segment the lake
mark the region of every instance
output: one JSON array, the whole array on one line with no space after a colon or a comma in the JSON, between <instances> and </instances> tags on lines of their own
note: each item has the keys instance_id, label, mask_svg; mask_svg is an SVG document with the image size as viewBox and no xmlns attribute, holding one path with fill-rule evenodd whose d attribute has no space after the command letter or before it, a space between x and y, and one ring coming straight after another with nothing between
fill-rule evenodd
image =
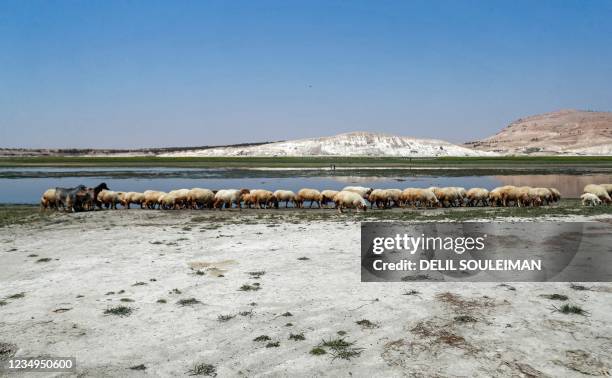
<instances>
[{"instance_id":1,"label":"lake","mask_svg":"<svg viewBox=\"0 0 612 378\"><path fill-rule=\"evenodd\" d=\"M358 169L352 170L333 171L314 169L290 169L284 170L262 169L213 169L179 168L0 168L0 203L16 203L31 204L38 203L41 195L47 188L62 187L71 187L81 184L92 187L104 181L113 190L124 191L167 190L198 187L214 189L235 188L255 188L272 190L283 189L296 191L302 188L330 189L338 190L347 185L358 185L379 188L395 188L441 186L483 187L489 189L503 185L525 185L558 188L564 197L572 198L579 197L584 186L591 183L612 183L612 175L602 174L488 175L469 175L455 176L452 171L442 171L438 174L420 174L416 171Z\"/></svg>"}]
</instances>

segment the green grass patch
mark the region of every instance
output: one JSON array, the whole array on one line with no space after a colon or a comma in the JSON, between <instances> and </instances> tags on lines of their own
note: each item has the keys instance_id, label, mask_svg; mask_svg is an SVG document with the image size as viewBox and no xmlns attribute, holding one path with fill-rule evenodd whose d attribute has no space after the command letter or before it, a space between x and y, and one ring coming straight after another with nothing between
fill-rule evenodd
<instances>
[{"instance_id":1,"label":"green grass patch","mask_svg":"<svg viewBox=\"0 0 612 378\"><path fill-rule=\"evenodd\" d=\"M326 354L327 352L326 350L320 347L315 347L311 349L309 353L312 355L313 355L317 356Z\"/></svg>"},{"instance_id":2,"label":"green grass patch","mask_svg":"<svg viewBox=\"0 0 612 378\"><path fill-rule=\"evenodd\" d=\"M575 305L565 304L558 308L553 306L553 308L555 312L559 312L563 314L569 314L586 315L589 313L577 305Z\"/></svg>"}]
</instances>

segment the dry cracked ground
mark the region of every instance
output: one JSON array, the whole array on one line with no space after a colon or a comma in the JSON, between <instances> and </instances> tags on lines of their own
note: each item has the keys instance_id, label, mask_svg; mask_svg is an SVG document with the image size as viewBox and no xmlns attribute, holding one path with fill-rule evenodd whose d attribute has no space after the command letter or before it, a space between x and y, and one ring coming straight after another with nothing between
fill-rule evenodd
<instances>
[{"instance_id":1,"label":"dry cracked ground","mask_svg":"<svg viewBox=\"0 0 612 378\"><path fill-rule=\"evenodd\" d=\"M281 217L252 212L165 212L132 210L83 214L56 214L39 220L0 227L0 360L15 356L76 356L79 376L182 376L186 375L235 376L501 376L514 377L607 376L612 369L612 284L524 283L360 283L359 223L347 216L321 220L303 216ZM599 216L600 221L609 221L611 216Z\"/></svg>"}]
</instances>

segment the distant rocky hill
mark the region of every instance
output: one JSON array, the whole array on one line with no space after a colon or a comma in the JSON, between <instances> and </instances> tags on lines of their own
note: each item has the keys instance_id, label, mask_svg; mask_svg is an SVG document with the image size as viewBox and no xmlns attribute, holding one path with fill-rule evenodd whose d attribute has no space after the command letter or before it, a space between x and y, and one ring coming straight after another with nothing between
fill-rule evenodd
<instances>
[{"instance_id":1,"label":"distant rocky hill","mask_svg":"<svg viewBox=\"0 0 612 378\"><path fill-rule=\"evenodd\" d=\"M354 132L334 136L295 140L263 144L255 146L237 146L176 151L159 154L161 156L395 156L418 157L454 156L484 156L497 155L494 153L475 150L449 143L445 141L432 139L421 139L369 132Z\"/></svg>"},{"instance_id":2,"label":"distant rocky hill","mask_svg":"<svg viewBox=\"0 0 612 378\"><path fill-rule=\"evenodd\" d=\"M465 143L463 146L483 151L490 151L502 154L539 154L543 155L568 154L599 155L612 155L612 112L602 112L571 110L563 110L555 112L542 114L516 120L493 136L481 140Z\"/></svg>"}]
</instances>

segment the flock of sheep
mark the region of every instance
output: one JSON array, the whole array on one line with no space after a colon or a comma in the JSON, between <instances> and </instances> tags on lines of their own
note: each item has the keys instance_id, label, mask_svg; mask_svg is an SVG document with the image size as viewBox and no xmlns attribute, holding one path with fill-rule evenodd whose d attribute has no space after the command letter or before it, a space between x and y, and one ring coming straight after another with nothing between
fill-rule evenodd
<instances>
[{"instance_id":1,"label":"flock of sheep","mask_svg":"<svg viewBox=\"0 0 612 378\"><path fill-rule=\"evenodd\" d=\"M112 191L103 183L93 188L88 188L82 185L74 188L57 188L46 190L41 199L41 209L53 208L74 211L94 210L98 208L116 209L119 204L128 210L132 204L144 209L218 209L235 207L276 208L283 204L287 208L291 202L295 208L303 208L308 201L310 208L315 204L320 208L332 204L340 212L347 208L365 211L368 207L372 208L411 207L503 206L515 206L522 207L547 205L560 201L561 195L556 188L543 188L504 186L489 190L481 188L442 187L395 189L376 189L358 186L348 186L339 191L330 190L302 189L296 193L288 190L278 190L274 192L261 189L225 189L216 191L201 188L181 189L165 192L148 190L144 192L124 192ZM592 206L611 203L612 184L594 185L586 185L581 199L584 206Z\"/></svg>"}]
</instances>

